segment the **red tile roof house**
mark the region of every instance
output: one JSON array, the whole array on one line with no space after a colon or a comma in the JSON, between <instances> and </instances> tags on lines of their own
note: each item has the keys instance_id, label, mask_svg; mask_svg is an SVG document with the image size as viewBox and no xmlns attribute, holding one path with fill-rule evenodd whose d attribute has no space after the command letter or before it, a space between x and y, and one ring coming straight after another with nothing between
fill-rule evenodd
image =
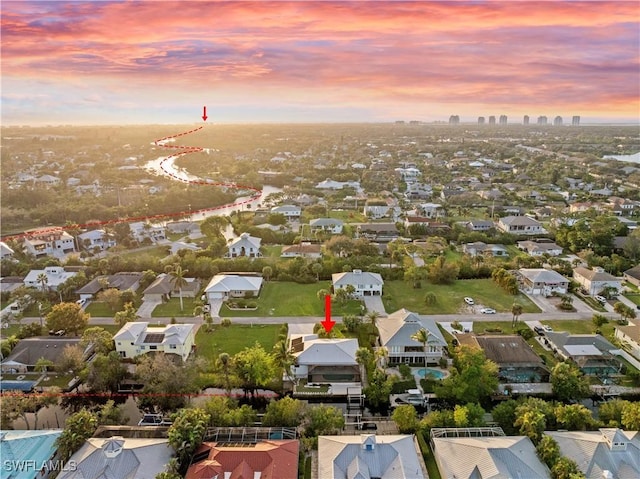
<instances>
[{"instance_id":1,"label":"red tile roof house","mask_svg":"<svg viewBox=\"0 0 640 479\"><path fill-rule=\"evenodd\" d=\"M298 462L299 444L297 440L265 440L255 443L236 443L206 442L201 445L194 455L192 463L187 472L185 479L209 479L217 477L221 479L298 479Z\"/></svg>"}]
</instances>

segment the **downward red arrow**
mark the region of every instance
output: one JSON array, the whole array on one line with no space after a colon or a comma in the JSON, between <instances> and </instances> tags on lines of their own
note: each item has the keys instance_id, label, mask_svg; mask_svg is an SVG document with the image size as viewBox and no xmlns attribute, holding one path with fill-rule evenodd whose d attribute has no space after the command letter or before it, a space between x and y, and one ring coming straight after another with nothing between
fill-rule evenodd
<instances>
[{"instance_id":1,"label":"downward red arrow","mask_svg":"<svg viewBox=\"0 0 640 479\"><path fill-rule=\"evenodd\" d=\"M325 320L321 322L327 333L330 333L333 327L337 323L331 319L331 296L326 294L325 299Z\"/></svg>"},{"instance_id":2,"label":"downward red arrow","mask_svg":"<svg viewBox=\"0 0 640 479\"><path fill-rule=\"evenodd\" d=\"M203 114L202 118L205 122L206 121L208 117L206 113L206 106L204 106L203 109Z\"/></svg>"}]
</instances>

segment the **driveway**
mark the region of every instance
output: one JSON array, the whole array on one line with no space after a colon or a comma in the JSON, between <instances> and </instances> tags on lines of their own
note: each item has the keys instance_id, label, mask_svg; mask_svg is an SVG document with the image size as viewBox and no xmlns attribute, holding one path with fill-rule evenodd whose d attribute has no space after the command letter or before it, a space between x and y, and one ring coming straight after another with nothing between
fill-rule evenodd
<instances>
[{"instance_id":1,"label":"driveway","mask_svg":"<svg viewBox=\"0 0 640 479\"><path fill-rule=\"evenodd\" d=\"M376 311L383 316L387 316L387 314L383 304L381 296L375 295L377 296L364 296L364 301L367 311Z\"/></svg>"},{"instance_id":2,"label":"driveway","mask_svg":"<svg viewBox=\"0 0 640 479\"><path fill-rule=\"evenodd\" d=\"M137 316L144 319L148 319L151 318L151 314L156 307L161 304L161 301L144 301L137 311Z\"/></svg>"},{"instance_id":3,"label":"driveway","mask_svg":"<svg viewBox=\"0 0 640 479\"><path fill-rule=\"evenodd\" d=\"M214 299L216 300L212 300L209 302L210 308L210 313L213 318L219 317L220 310L224 301L221 299Z\"/></svg>"}]
</instances>

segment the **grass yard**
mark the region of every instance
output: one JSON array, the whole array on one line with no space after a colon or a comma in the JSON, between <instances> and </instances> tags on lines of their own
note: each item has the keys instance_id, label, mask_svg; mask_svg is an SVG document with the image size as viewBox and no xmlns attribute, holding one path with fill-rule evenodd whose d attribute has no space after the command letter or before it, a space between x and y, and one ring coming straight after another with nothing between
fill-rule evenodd
<instances>
[{"instance_id":1,"label":"grass yard","mask_svg":"<svg viewBox=\"0 0 640 479\"><path fill-rule=\"evenodd\" d=\"M180 304L180 298L172 298L166 303L161 304L156 307L150 317L192 317L195 306L195 298L185 297L183 300L184 309L181 311Z\"/></svg>"},{"instance_id":2,"label":"grass yard","mask_svg":"<svg viewBox=\"0 0 640 479\"><path fill-rule=\"evenodd\" d=\"M330 210L328 217L331 218L339 219L346 223L362 223L367 222L367 218L363 214L358 211L354 210Z\"/></svg>"},{"instance_id":3,"label":"grass yard","mask_svg":"<svg viewBox=\"0 0 640 479\"><path fill-rule=\"evenodd\" d=\"M265 257L276 258L280 258L281 253L283 248L282 245L268 245L261 248L264 250L264 255Z\"/></svg>"},{"instance_id":4,"label":"grass yard","mask_svg":"<svg viewBox=\"0 0 640 479\"><path fill-rule=\"evenodd\" d=\"M490 279L477 279L475 280L459 280L451 285L433 285L422 281L423 287L419 289L412 288L411 282L399 281L385 281L382 298L387 312L392 312L402 308L421 314L453 314L467 312L463 298L470 295L475 301L476 305L480 304L493 308L498 312L510 312L514 301L522 305L524 313L539 313L540 309L525 296L521 294L514 296L508 294ZM427 292L434 292L438 301L433 305L427 305L424 300Z\"/></svg>"},{"instance_id":5,"label":"grass yard","mask_svg":"<svg viewBox=\"0 0 640 479\"><path fill-rule=\"evenodd\" d=\"M9 327L0 329L0 339L4 339L8 338L13 335L17 335L20 329L20 325L15 323L9 323Z\"/></svg>"},{"instance_id":6,"label":"grass yard","mask_svg":"<svg viewBox=\"0 0 640 479\"><path fill-rule=\"evenodd\" d=\"M232 356L247 347L253 346L255 342L261 344L266 351L270 352L278 339L278 335L282 325L245 325L233 324L228 327L222 327L217 324L211 332L206 332L204 327L199 328L195 338L197 355L212 361L215 361L220 353L225 352Z\"/></svg>"},{"instance_id":7,"label":"grass yard","mask_svg":"<svg viewBox=\"0 0 640 479\"><path fill-rule=\"evenodd\" d=\"M114 317L115 313L105 302L93 301L85 308L85 312L89 313L93 317Z\"/></svg>"},{"instance_id":8,"label":"grass yard","mask_svg":"<svg viewBox=\"0 0 640 479\"><path fill-rule=\"evenodd\" d=\"M628 293L624 295L624 296L635 304L638 305L640 305L640 294L636 293L637 294Z\"/></svg>"},{"instance_id":9,"label":"grass yard","mask_svg":"<svg viewBox=\"0 0 640 479\"><path fill-rule=\"evenodd\" d=\"M138 258L146 256L155 259L162 259L168 256L168 248L167 244L162 246L150 247L150 249L125 252L119 254L123 259L130 258L128 259Z\"/></svg>"},{"instance_id":10,"label":"grass yard","mask_svg":"<svg viewBox=\"0 0 640 479\"><path fill-rule=\"evenodd\" d=\"M257 310L241 311L232 311L224 304L220 312L221 317L249 317L272 316L280 317L299 316L324 316L324 302L317 298L317 292L322 289L330 290L330 283L322 282L310 284L300 284L292 282L267 282L263 287L260 296L256 301L258 305ZM343 316L347 314L361 314L361 302L354 300L349 300L344 306L332 302L332 316Z\"/></svg>"},{"instance_id":11,"label":"grass yard","mask_svg":"<svg viewBox=\"0 0 640 479\"><path fill-rule=\"evenodd\" d=\"M553 327L554 332L566 331L572 334L593 334L596 328L590 319L586 319L582 320L544 320L540 323ZM602 336L608 339L613 338L616 321L610 321L600 328Z\"/></svg>"}]
</instances>

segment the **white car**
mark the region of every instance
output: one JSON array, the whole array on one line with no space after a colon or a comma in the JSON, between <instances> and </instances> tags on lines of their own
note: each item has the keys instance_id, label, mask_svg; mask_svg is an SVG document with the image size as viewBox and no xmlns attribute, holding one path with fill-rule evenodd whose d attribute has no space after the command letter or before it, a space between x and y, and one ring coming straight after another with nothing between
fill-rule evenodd
<instances>
[{"instance_id":1,"label":"white car","mask_svg":"<svg viewBox=\"0 0 640 479\"><path fill-rule=\"evenodd\" d=\"M80 299L76 301L76 304L78 304L82 306L86 303L87 300L85 299Z\"/></svg>"},{"instance_id":2,"label":"white car","mask_svg":"<svg viewBox=\"0 0 640 479\"><path fill-rule=\"evenodd\" d=\"M543 330L546 332L553 332L553 331L552 327L551 327L547 325L543 325Z\"/></svg>"},{"instance_id":3,"label":"white car","mask_svg":"<svg viewBox=\"0 0 640 479\"><path fill-rule=\"evenodd\" d=\"M474 305L474 301L473 299L469 297L465 297L464 300L466 304L470 305Z\"/></svg>"},{"instance_id":4,"label":"white car","mask_svg":"<svg viewBox=\"0 0 640 479\"><path fill-rule=\"evenodd\" d=\"M608 301L603 296L597 295L593 297L595 298L594 299L599 302L603 304L604 304Z\"/></svg>"},{"instance_id":5,"label":"white car","mask_svg":"<svg viewBox=\"0 0 640 479\"><path fill-rule=\"evenodd\" d=\"M496 310L491 308L482 308L481 310L480 308L480 313L485 314L496 314Z\"/></svg>"}]
</instances>

